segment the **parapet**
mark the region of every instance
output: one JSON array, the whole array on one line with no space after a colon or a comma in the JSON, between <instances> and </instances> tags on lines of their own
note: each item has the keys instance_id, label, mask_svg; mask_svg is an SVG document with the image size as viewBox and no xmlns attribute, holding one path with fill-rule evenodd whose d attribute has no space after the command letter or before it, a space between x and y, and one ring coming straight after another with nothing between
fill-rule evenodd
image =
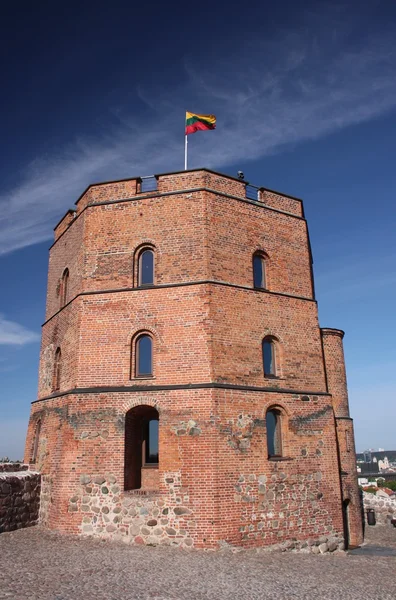
<instances>
[{"instance_id":1,"label":"parapet","mask_svg":"<svg viewBox=\"0 0 396 600\"><path fill-rule=\"evenodd\" d=\"M148 177L136 177L128 179L92 184L83 192L76 202L76 210L70 208L55 228L55 241L59 238L75 219L88 206L102 203L132 200L148 196L156 196L200 190L206 190L210 192L246 201L271 209L293 215L300 218L304 218L302 201L297 198L262 187L255 186L244 180L231 176L202 168L193 170L159 174Z\"/></svg>"},{"instance_id":2,"label":"parapet","mask_svg":"<svg viewBox=\"0 0 396 600\"><path fill-rule=\"evenodd\" d=\"M340 329L330 328L322 328L320 329L322 336L337 336L341 338L342 339L344 338L345 332L344 331Z\"/></svg>"}]
</instances>

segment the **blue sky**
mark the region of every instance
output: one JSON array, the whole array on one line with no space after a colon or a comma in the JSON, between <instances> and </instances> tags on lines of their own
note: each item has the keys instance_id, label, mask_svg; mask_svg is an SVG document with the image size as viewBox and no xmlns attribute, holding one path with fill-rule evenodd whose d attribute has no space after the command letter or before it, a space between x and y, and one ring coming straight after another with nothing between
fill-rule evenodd
<instances>
[{"instance_id":1,"label":"blue sky","mask_svg":"<svg viewBox=\"0 0 396 600\"><path fill-rule=\"evenodd\" d=\"M204 0L197 7L170 2L140 6L122 1L53 3L43 0L38 3L10 3L2 9L0 44L2 66L0 198L0 456L21 457L31 401L36 398L40 326L44 318L48 252L54 226L90 182L183 169L184 111L217 114L217 131L190 136L189 167L205 166L232 174L241 168L250 182L303 197L310 230L321 326L344 328L350 400L358 451L371 447L395 448L396 391L395 314L396 272L395 266L396 184L396 5L388 1L344 2L228 2L226 10Z\"/></svg>"}]
</instances>

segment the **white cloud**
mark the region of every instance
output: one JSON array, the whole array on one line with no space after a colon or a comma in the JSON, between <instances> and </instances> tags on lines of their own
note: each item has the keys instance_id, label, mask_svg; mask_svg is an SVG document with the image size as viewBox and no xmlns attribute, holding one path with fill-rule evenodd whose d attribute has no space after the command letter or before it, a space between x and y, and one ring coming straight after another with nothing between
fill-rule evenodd
<instances>
[{"instance_id":1,"label":"white cloud","mask_svg":"<svg viewBox=\"0 0 396 600\"><path fill-rule=\"evenodd\" d=\"M345 127L377 117L396 106L396 49L392 36L384 33L379 39L362 38L360 47L350 45L348 36L349 30L337 10L331 18L321 19L323 30L318 27L318 15L307 14L305 19L314 23L315 37L307 36L306 31L278 32L274 40L251 39L242 47L224 46L222 55L216 50L211 67L199 58L186 59L182 82L171 91L159 83L150 88L141 84L134 92L134 98L143 109L141 113L130 114L123 106L109 107L107 130L103 125L106 116L101 115L101 126L95 139L77 138L74 144L61 148L55 156L39 157L25 168L20 180L12 189L0 191L0 204L7 209L0 212L0 255L50 238L54 224L74 202L87 185L96 181L183 169L184 110L215 113L218 119L217 131L190 136L190 167L205 166L216 168L260 158L305 140L315 139Z\"/></svg>"},{"instance_id":2,"label":"white cloud","mask_svg":"<svg viewBox=\"0 0 396 600\"><path fill-rule=\"evenodd\" d=\"M14 345L21 346L29 343L38 341L40 337L38 333L29 330L17 323L7 320L4 316L0 314L0 345Z\"/></svg>"}]
</instances>

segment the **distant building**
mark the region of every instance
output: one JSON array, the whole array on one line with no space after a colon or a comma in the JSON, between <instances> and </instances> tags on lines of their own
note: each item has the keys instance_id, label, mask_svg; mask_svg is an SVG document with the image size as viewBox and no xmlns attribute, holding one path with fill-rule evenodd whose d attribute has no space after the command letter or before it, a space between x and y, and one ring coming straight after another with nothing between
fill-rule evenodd
<instances>
[{"instance_id":1,"label":"distant building","mask_svg":"<svg viewBox=\"0 0 396 600\"><path fill-rule=\"evenodd\" d=\"M362 475L370 473L371 474L375 474L379 473L379 467L378 463L372 462L370 463L361 463L359 464L360 472Z\"/></svg>"},{"instance_id":2,"label":"distant building","mask_svg":"<svg viewBox=\"0 0 396 600\"><path fill-rule=\"evenodd\" d=\"M379 460L378 463L379 470L382 471L386 470L390 468L389 460L388 459L386 455L383 460Z\"/></svg>"},{"instance_id":3,"label":"distant building","mask_svg":"<svg viewBox=\"0 0 396 600\"><path fill-rule=\"evenodd\" d=\"M374 456L377 460L383 460L386 456L390 465L396 465L396 450L381 450L379 451L366 451L362 453L357 453L357 462L366 461L364 462L371 462L374 458ZM370 460L366 460L368 452Z\"/></svg>"}]
</instances>

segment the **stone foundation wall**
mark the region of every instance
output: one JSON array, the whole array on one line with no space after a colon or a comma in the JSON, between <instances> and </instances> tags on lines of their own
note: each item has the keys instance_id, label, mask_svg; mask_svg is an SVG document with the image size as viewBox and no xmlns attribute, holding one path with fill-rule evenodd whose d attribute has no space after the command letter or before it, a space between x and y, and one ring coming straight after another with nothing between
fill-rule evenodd
<instances>
[{"instance_id":1,"label":"stone foundation wall","mask_svg":"<svg viewBox=\"0 0 396 600\"><path fill-rule=\"evenodd\" d=\"M375 510L376 523L380 525L389 525L392 518L396 518L396 497L390 497L388 498L380 496L377 496L371 493L363 492L363 497L365 517L367 523L367 518L366 513L367 509L371 508Z\"/></svg>"},{"instance_id":2,"label":"stone foundation wall","mask_svg":"<svg viewBox=\"0 0 396 600\"><path fill-rule=\"evenodd\" d=\"M327 503L323 501L324 495L322 481L322 473L318 471L310 474L287 473L282 470L275 470L271 476L250 474L241 474L234 487L235 491L234 499L235 503L241 506L241 518L239 530L241 535L241 539L246 547L251 542L259 541L261 545L278 546L282 549L285 543L288 549L308 548L308 539L310 549L329 542L333 552L344 541L342 532L334 528L331 514Z\"/></svg>"},{"instance_id":3,"label":"stone foundation wall","mask_svg":"<svg viewBox=\"0 0 396 600\"><path fill-rule=\"evenodd\" d=\"M322 536L318 539L309 539L305 541L297 541L289 540L279 544L275 544L265 548L265 550L274 551L280 551L284 552L289 551L305 554L313 553L314 554L323 554L344 552L345 548L344 539L339 536Z\"/></svg>"},{"instance_id":4,"label":"stone foundation wall","mask_svg":"<svg viewBox=\"0 0 396 600\"><path fill-rule=\"evenodd\" d=\"M41 475L41 491L39 513L39 523L45 527L48 527L49 514L49 510L51 503L51 485L52 481L50 475Z\"/></svg>"},{"instance_id":5,"label":"stone foundation wall","mask_svg":"<svg viewBox=\"0 0 396 600\"><path fill-rule=\"evenodd\" d=\"M125 492L120 489L116 477L110 474L99 476L81 475L80 484L75 493L69 500L68 511L76 516L80 522L79 530L82 535L93 535L97 537L121 540L128 544L166 545L193 548L198 527L188 494L182 486L179 472L164 474L167 493L140 490ZM286 534L272 536L271 528L275 527L275 533L280 533L279 523L274 522L270 506L263 512L257 522L243 527L244 535L260 535L262 540L268 536L274 542L268 546L268 550L277 550L319 554L344 551L344 541L341 535L331 530L327 535L318 535L317 528L313 528L313 536L305 540L285 540ZM297 510L288 517L297 518L304 513ZM233 546L223 540L219 540L218 547ZM312 518L316 522L318 515L313 513ZM272 491L274 484L268 484Z\"/></svg>"},{"instance_id":6,"label":"stone foundation wall","mask_svg":"<svg viewBox=\"0 0 396 600\"><path fill-rule=\"evenodd\" d=\"M80 531L82 535L92 535L104 538L121 539L127 543L157 545L169 545L187 547L192 547L194 542L190 534L196 529L193 513L189 505L189 498L181 486L180 473L165 473L165 482L168 489L168 494L161 494L157 492L132 491L128 492L121 491L115 476L110 474L103 476L82 475L80 480L81 485L70 499L68 509L69 513L81 513L81 520Z\"/></svg>"},{"instance_id":7,"label":"stone foundation wall","mask_svg":"<svg viewBox=\"0 0 396 600\"><path fill-rule=\"evenodd\" d=\"M39 472L29 471L27 465L6 464L0 464L0 533L35 525L38 520L40 500L40 491L41 485Z\"/></svg>"},{"instance_id":8,"label":"stone foundation wall","mask_svg":"<svg viewBox=\"0 0 396 600\"><path fill-rule=\"evenodd\" d=\"M22 471L26 471L29 470L29 466L26 464L16 463L7 462L3 463L0 463L0 473L14 473Z\"/></svg>"}]
</instances>

